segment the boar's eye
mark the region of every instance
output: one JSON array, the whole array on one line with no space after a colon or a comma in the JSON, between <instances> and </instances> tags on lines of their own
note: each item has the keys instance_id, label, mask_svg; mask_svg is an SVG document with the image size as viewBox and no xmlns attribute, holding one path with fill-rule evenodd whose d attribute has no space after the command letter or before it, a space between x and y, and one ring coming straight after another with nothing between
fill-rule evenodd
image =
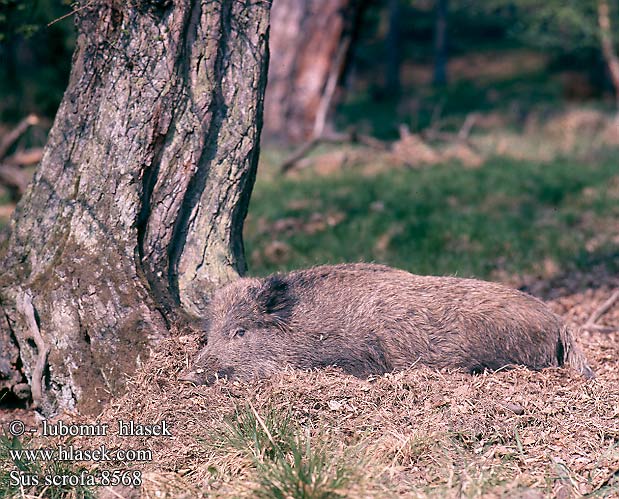
<instances>
[{"instance_id":1,"label":"boar's eye","mask_svg":"<svg viewBox=\"0 0 619 499\"><path fill-rule=\"evenodd\" d=\"M232 337L242 337L245 335L246 331L246 330L242 328L238 328L233 332Z\"/></svg>"}]
</instances>

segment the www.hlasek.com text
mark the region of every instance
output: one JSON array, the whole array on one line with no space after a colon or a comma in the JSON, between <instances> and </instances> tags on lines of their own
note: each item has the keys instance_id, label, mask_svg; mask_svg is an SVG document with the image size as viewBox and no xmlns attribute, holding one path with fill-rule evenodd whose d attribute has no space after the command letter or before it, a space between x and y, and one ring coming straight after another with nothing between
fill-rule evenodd
<instances>
[{"instance_id":1,"label":"www.hlasek.com text","mask_svg":"<svg viewBox=\"0 0 619 499\"><path fill-rule=\"evenodd\" d=\"M17 449L9 449L10 458L15 462L56 461L69 462L67 461L122 462L141 462L152 461L152 451L149 449L108 449L105 445L101 445L95 448L89 449L82 448L71 445L59 445L53 448L43 448L29 449L25 448Z\"/></svg>"}]
</instances>

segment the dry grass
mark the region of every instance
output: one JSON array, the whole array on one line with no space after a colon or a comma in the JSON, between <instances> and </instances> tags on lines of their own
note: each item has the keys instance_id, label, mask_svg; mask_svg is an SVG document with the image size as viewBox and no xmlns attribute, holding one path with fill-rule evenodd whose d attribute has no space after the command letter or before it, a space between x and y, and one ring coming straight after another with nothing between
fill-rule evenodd
<instances>
[{"instance_id":1,"label":"dry grass","mask_svg":"<svg viewBox=\"0 0 619 499\"><path fill-rule=\"evenodd\" d=\"M155 459L144 467L151 477L142 490L143 497L180 497L179 482L196 494L218 497L314 497L522 497L619 497L619 371L616 364L619 353L618 335L589 334L581 340L599 377L590 382L567 370L550 369L538 373L524 369L474 376L418 368L363 381L332 370L317 372L290 372L252 383L223 383L210 388L178 384L175 377L196 345L187 337L171 339L154 355L148 367L136 377L129 392L104 412L103 421L132 420L148 423L165 420L172 425L174 438L104 439L109 446L148 447L154 451ZM611 279L597 289L569 290L569 283L553 287L551 293L562 292L551 304L571 321L581 322L609 295ZM264 480L282 466L307 470L310 459L317 459L311 472L320 483L331 484L313 493L307 488L281 494L265 493ZM603 323L619 325L619 306L605 314ZM161 476L158 487L153 485L153 476ZM302 478L289 478L291 483L302 483ZM530 286L543 294L543 286ZM345 478L336 484L338 473Z\"/></svg>"},{"instance_id":2,"label":"dry grass","mask_svg":"<svg viewBox=\"0 0 619 499\"><path fill-rule=\"evenodd\" d=\"M106 437L73 440L74 445L152 449L153 461L139 466L143 472L143 485L138 491L120 488L101 490L101 497L152 498L241 497L307 498L364 497L515 497L532 499L546 497L619 497L619 344L617 335L595 333L580 337L598 377L587 382L571 371L553 368L538 373L524 369L474 376L418 368L365 380L349 377L333 369L319 372L285 372L271 379L247 383L220 383L213 387L194 387L179 383L175 378L197 347L192 337L180 336L168 340L133 381L127 394L108 407L98 420L114 424L118 419L149 424L165 420L171 425L173 437ZM551 306L574 324L583 323L596 306L607 298L617 278L600 274L565 277L554 282L529 282L532 292L551 298ZM603 324L619 325L619 305L601 318Z\"/></svg>"},{"instance_id":3,"label":"dry grass","mask_svg":"<svg viewBox=\"0 0 619 499\"><path fill-rule=\"evenodd\" d=\"M513 122L512 130L504 125L495 127L492 120L507 121L507 117L495 112L487 114L477 112L473 132L466 143L457 141L455 133L446 134L446 140L428 140L416 135L404 137L390 144L388 150L378 150L363 146L337 146L311 155L299 161L296 166L298 171L292 170L289 176L298 177L299 171L308 170L318 176L329 176L345 170L355 170L366 176L373 176L378 173L403 167L420 168L452 162L459 163L468 168L479 168L490 158L502 157L520 161L541 161L548 162L567 157L588 161L592 158L615 150L619 144L619 128L615 114L574 106L547 117L533 111L528 116L520 132ZM456 125L461 128L462 123L457 120Z\"/></svg>"}]
</instances>

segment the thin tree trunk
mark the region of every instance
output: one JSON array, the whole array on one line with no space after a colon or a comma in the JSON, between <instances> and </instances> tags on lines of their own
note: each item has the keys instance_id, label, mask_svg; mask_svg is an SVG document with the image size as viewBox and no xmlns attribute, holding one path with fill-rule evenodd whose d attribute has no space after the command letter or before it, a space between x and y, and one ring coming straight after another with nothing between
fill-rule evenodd
<instances>
[{"instance_id":1,"label":"thin tree trunk","mask_svg":"<svg viewBox=\"0 0 619 499\"><path fill-rule=\"evenodd\" d=\"M265 104L265 139L289 142L301 142L311 137L317 128L322 128L321 123L328 112L325 108L326 95L331 108L334 86L330 85L334 72L338 83L349 53L352 37L360 16L363 0L277 0L274 4L272 14L272 30L270 40L271 62ZM342 56L342 46L346 50Z\"/></svg>"},{"instance_id":2,"label":"thin tree trunk","mask_svg":"<svg viewBox=\"0 0 619 499\"><path fill-rule=\"evenodd\" d=\"M84 2L77 13L78 36L69 85L59 109L42 160L33 183L17 207L0 283L0 298L5 317L0 330L0 389L13 387L23 373L31 385L34 401L46 415L70 408L96 413L102 402L123 389L126 376L147 359L151 347L170 332L177 307L197 316L212 288L235 277L245 269L241 232L255 175L267 63L269 1L221 2L142 0L129 3L108 1Z\"/></svg>"},{"instance_id":3,"label":"thin tree trunk","mask_svg":"<svg viewBox=\"0 0 619 499\"><path fill-rule=\"evenodd\" d=\"M388 4L389 20L389 26L386 41L386 90L392 96L397 97L400 93L401 86L400 77L400 65L401 61L400 46L401 42L400 31L400 0L389 0Z\"/></svg>"},{"instance_id":4,"label":"thin tree trunk","mask_svg":"<svg viewBox=\"0 0 619 499\"><path fill-rule=\"evenodd\" d=\"M433 84L438 86L447 84L447 36L448 14L448 0L436 0L435 29L434 52L435 59L434 64Z\"/></svg>"},{"instance_id":5,"label":"thin tree trunk","mask_svg":"<svg viewBox=\"0 0 619 499\"><path fill-rule=\"evenodd\" d=\"M612 34L612 30L610 18L610 9L607 0L598 0L598 20L600 31L600 37L602 50L614 88L617 108L618 118L619 120L619 58L615 49Z\"/></svg>"}]
</instances>

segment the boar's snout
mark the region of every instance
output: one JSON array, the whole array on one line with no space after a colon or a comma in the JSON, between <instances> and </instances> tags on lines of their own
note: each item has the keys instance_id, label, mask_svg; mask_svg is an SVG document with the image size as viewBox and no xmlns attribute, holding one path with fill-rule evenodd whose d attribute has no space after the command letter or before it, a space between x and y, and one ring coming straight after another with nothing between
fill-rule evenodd
<instances>
[{"instance_id":1,"label":"boar's snout","mask_svg":"<svg viewBox=\"0 0 619 499\"><path fill-rule=\"evenodd\" d=\"M178 379L183 382L187 382L196 385L205 385L209 386L219 379L233 378L234 368L223 368L216 371L207 371L203 369L197 369L190 371L181 372Z\"/></svg>"}]
</instances>

